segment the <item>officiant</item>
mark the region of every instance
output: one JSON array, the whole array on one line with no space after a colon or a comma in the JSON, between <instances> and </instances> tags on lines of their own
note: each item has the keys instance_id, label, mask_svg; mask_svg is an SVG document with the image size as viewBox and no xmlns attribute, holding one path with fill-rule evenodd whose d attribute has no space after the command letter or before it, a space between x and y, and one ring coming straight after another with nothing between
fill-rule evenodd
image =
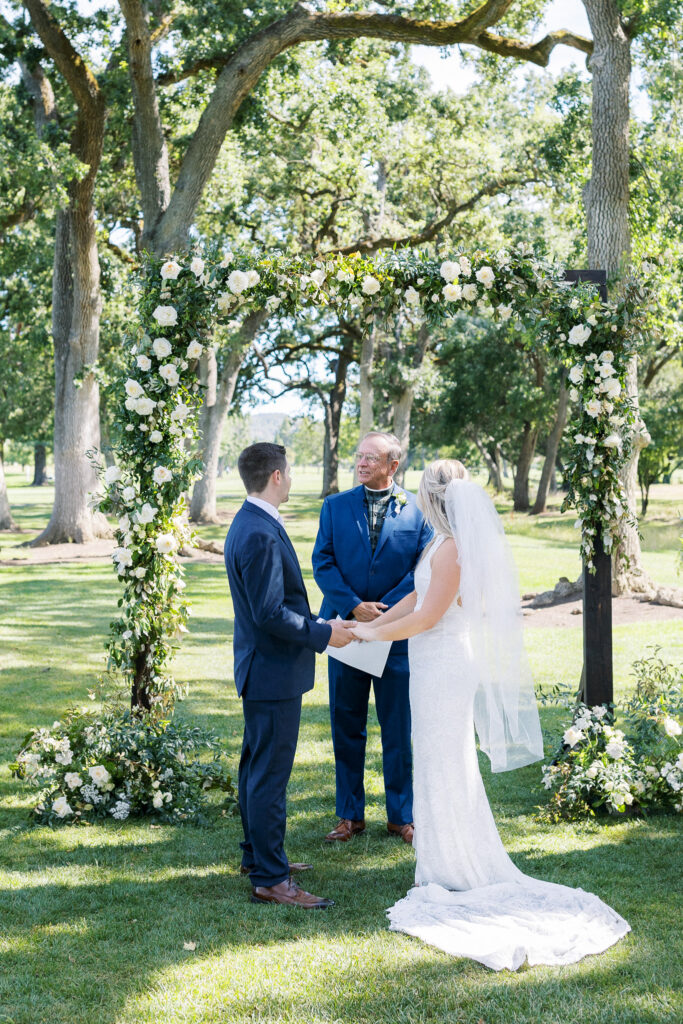
<instances>
[{"instance_id":1,"label":"officiant","mask_svg":"<svg viewBox=\"0 0 683 1024\"><path fill-rule=\"evenodd\" d=\"M359 486L326 498L321 508L319 528L312 557L314 577L323 594L321 617L370 622L413 590L413 571L431 533L417 506L415 496L393 483L401 458L400 441L392 434L374 431L362 438L355 456ZM410 718L408 650L406 640L393 643L382 676L375 678L361 670L328 658L330 714L335 763L337 824L325 837L328 842L346 842L365 830L365 800L364 775L369 697L372 686L381 734L388 833L413 844L411 725Z\"/></svg>"}]
</instances>

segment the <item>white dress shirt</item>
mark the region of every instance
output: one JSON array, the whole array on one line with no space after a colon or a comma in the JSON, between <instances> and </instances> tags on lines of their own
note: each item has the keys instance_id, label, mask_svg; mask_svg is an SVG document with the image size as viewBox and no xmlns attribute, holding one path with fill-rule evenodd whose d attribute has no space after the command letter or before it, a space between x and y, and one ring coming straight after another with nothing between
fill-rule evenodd
<instances>
[{"instance_id":1,"label":"white dress shirt","mask_svg":"<svg viewBox=\"0 0 683 1024\"><path fill-rule=\"evenodd\" d=\"M277 508L270 503L256 496L247 495L246 500L254 504L258 507L262 509L274 518L278 523L284 527L284 521Z\"/></svg>"}]
</instances>

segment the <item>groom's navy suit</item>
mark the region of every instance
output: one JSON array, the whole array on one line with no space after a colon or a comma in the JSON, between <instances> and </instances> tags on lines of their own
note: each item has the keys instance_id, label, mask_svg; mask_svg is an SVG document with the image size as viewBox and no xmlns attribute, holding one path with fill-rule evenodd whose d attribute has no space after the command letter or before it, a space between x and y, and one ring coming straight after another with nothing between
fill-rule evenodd
<instances>
[{"instance_id":1,"label":"groom's navy suit","mask_svg":"<svg viewBox=\"0 0 683 1024\"><path fill-rule=\"evenodd\" d=\"M314 687L315 653L324 651L331 635L331 627L312 616L297 556L282 524L267 511L247 500L234 518L225 541L225 561L234 608L234 677L238 694L243 698L244 736L239 771L239 804L244 833L242 864L248 869L253 886L275 886L289 877L288 859L283 848L286 825L286 788L291 773L298 736L302 694Z\"/></svg>"},{"instance_id":2,"label":"groom's navy suit","mask_svg":"<svg viewBox=\"0 0 683 1024\"><path fill-rule=\"evenodd\" d=\"M363 485L326 498L321 509L319 529L313 553L314 576L324 596L320 615L328 619L337 615L349 620L354 607L365 601L382 602L391 607L414 589L413 572L420 554L431 535L412 494L404 491L406 503L402 508L393 497L373 554L364 500ZM336 811L338 816L356 821L363 819L365 806L364 773L368 703L371 682L374 687L377 714L381 730L385 792L388 821L397 826L412 822L412 764L407 641L393 642L383 675L377 680L330 657L328 664L331 721L336 771Z\"/></svg>"}]
</instances>

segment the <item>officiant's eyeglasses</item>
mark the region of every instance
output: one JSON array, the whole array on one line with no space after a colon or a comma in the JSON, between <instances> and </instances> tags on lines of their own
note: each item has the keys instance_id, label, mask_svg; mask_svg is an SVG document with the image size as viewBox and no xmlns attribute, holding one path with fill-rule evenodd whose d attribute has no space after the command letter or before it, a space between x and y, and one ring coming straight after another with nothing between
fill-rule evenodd
<instances>
[{"instance_id":1,"label":"officiant's eyeglasses","mask_svg":"<svg viewBox=\"0 0 683 1024\"><path fill-rule=\"evenodd\" d=\"M356 451L354 454L355 461L360 461L364 459L370 464L373 465L378 463L382 460L383 456L374 454L370 454L360 451Z\"/></svg>"}]
</instances>

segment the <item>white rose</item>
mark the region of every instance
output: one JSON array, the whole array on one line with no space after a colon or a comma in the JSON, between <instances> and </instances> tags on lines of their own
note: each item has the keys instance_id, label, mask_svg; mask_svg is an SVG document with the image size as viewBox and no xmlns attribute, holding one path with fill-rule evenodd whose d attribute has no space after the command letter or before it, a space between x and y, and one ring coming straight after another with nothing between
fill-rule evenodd
<instances>
[{"instance_id":1,"label":"white rose","mask_svg":"<svg viewBox=\"0 0 683 1024\"><path fill-rule=\"evenodd\" d=\"M317 269L312 272L310 276L312 281L318 288L321 287L325 280L326 274L323 269Z\"/></svg>"},{"instance_id":2,"label":"white rose","mask_svg":"<svg viewBox=\"0 0 683 1024\"><path fill-rule=\"evenodd\" d=\"M59 818L63 818L73 813L71 808L65 796L63 796L56 799L52 804L52 810Z\"/></svg>"},{"instance_id":3,"label":"white rose","mask_svg":"<svg viewBox=\"0 0 683 1024\"><path fill-rule=\"evenodd\" d=\"M473 301L477 298L478 292L476 285L472 284L465 284L462 289L462 296L465 300L469 301Z\"/></svg>"},{"instance_id":4,"label":"white rose","mask_svg":"<svg viewBox=\"0 0 683 1024\"><path fill-rule=\"evenodd\" d=\"M197 277L203 273L204 268L205 264L204 260L199 257L194 257L190 264L190 269L193 274Z\"/></svg>"},{"instance_id":5,"label":"white rose","mask_svg":"<svg viewBox=\"0 0 683 1024\"><path fill-rule=\"evenodd\" d=\"M608 756L614 759L620 759L624 753L624 746L623 742L617 739L613 739L608 742L605 749Z\"/></svg>"},{"instance_id":6,"label":"white rose","mask_svg":"<svg viewBox=\"0 0 683 1024\"><path fill-rule=\"evenodd\" d=\"M154 430L150 433L149 440L153 443L158 443L162 441L163 437L162 433L158 430Z\"/></svg>"},{"instance_id":7,"label":"white rose","mask_svg":"<svg viewBox=\"0 0 683 1024\"><path fill-rule=\"evenodd\" d=\"M101 788L102 788L109 783L111 777L109 771L102 765L96 765L89 768L88 772L94 784Z\"/></svg>"},{"instance_id":8,"label":"white rose","mask_svg":"<svg viewBox=\"0 0 683 1024\"><path fill-rule=\"evenodd\" d=\"M145 502L137 513L137 521L142 524L147 524L153 521L157 513L158 509L147 502Z\"/></svg>"},{"instance_id":9,"label":"white rose","mask_svg":"<svg viewBox=\"0 0 683 1024\"><path fill-rule=\"evenodd\" d=\"M132 565L132 553L128 548L122 547L116 547L112 553L112 557L119 565L128 566Z\"/></svg>"},{"instance_id":10,"label":"white rose","mask_svg":"<svg viewBox=\"0 0 683 1024\"><path fill-rule=\"evenodd\" d=\"M183 403L179 403L173 410L171 413L171 419L182 422L192 413L190 407Z\"/></svg>"},{"instance_id":11,"label":"white rose","mask_svg":"<svg viewBox=\"0 0 683 1024\"><path fill-rule=\"evenodd\" d=\"M234 296L227 292L221 292L217 298L216 304L220 312L226 312L232 304L234 300Z\"/></svg>"},{"instance_id":12,"label":"white rose","mask_svg":"<svg viewBox=\"0 0 683 1024\"><path fill-rule=\"evenodd\" d=\"M157 466L153 472L153 479L156 484L162 484L170 482L173 474L166 466Z\"/></svg>"},{"instance_id":13,"label":"white rose","mask_svg":"<svg viewBox=\"0 0 683 1024\"><path fill-rule=\"evenodd\" d=\"M420 294L414 287L410 286L411 287L407 288L404 294L404 298L407 304L415 306L419 305L420 301Z\"/></svg>"},{"instance_id":14,"label":"white rose","mask_svg":"<svg viewBox=\"0 0 683 1024\"><path fill-rule=\"evenodd\" d=\"M621 794L623 801L626 805L630 805L634 803L634 798L631 792L627 791Z\"/></svg>"},{"instance_id":15,"label":"white rose","mask_svg":"<svg viewBox=\"0 0 683 1024\"><path fill-rule=\"evenodd\" d=\"M160 305L155 308L152 315L162 327L174 326L177 322L177 312L175 308L169 305L164 306Z\"/></svg>"},{"instance_id":16,"label":"white rose","mask_svg":"<svg viewBox=\"0 0 683 1024\"><path fill-rule=\"evenodd\" d=\"M443 261L440 267L440 273L443 279L449 283L454 281L459 276L461 271L459 264L452 261Z\"/></svg>"},{"instance_id":17,"label":"white rose","mask_svg":"<svg viewBox=\"0 0 683 1024\"><path fill-rule=\"evenodd\" d=\"M167 339L159 337L154 340L152 346L154 353L159 360L163 359L169 356L172 351L172 347L170 343Z\"/></svg>"},{"instance_id":18,"label":"white rose","mask_svg":"<svg viewBox=\"0 0 683 1024\"><path fill-rule=\"evenodd\" d=\"M469 259L465 256L461 256L458 261L462 274L466 277L470 276L471 272L471 264Z\"/></svg>"},{"instance_id":19,"label":"white rose","mask_svg":"<svg viewBox=\"0 0 683 1024\"><path fill-rule=\"evenodd\" d=\"M622 445L622 440L620 436L616 433L612 433L603 439L602 443L605 447L612 448L618 448Z\"/></svg>"},{"instance_id":20,"label":"white rose","mask_svg":"<svg viewBox=\"0 0 683 1024\"><path fill-rule=\"evenodd\" d=\"M159 370L159 374L169 386L174 387L178 385L179 381L179 376L176 368L174 364L169 363L161 366Z\"/></svg>"},{"instance_id":21,"label":"white rose","mask_svg":"<svg viewBox=\"0 0 683 1024\"><path fill-rule=\"evenodd\" d=\"M144 371L148 371L151 367L151 361L148 356L143 354L144 355L138 355L136 359L137 366Z\"/></svg>"},{"instance_id":22,"label":"white rose","mask_svg":"<svg viewBox=\"0 0 683 1024\"><path fill-rule=\"evenodd\" d=\"M163 806L164 800L163 795L160 791L156 791L154 795L152 801L154 808L159 809Z\"/></svg>"},{"instance_id":23,"label":"white rose","mask_svg":"<svg viewBox=\"0 0 683 1024\"><path fill-rule=\"evenodd\" d=\"M186 356L188 360L193 360L201 357L203 350L203 346L197 339L191 341L186 351Z\"/></svg>"},{"instance_id":24,"label":"white rose","mask_svg":"<svg viewBox=\"0 0 683 1024\"><path fill-rule=\"evenodd\" d=\"M563 734L563 742L572 748L583 739L583 733L578 729L571 725Z\"/></svg>"},{"instance_id":25,"label":"white rose","mask_svg":"<svg viewBox=\"0 0 683 1024\"><path fill-rule=\"evenodd\" d=\"M572 366L569 372L569 377L570 381L574 384L579 384L583 383L584 377L584 371L583 367L578 364Z\"/></svg>"},{"instance_id":26,"label":"white rose","mask_svg":"<svg viewBox=\"0 0 683 1024\"><path fill-rule=\"evenodd\" d=\"M182 268L175 260L169 260L164 263L161 268L161 277L165 280L176 280Z\"/></svg>"},{"instance_id":27,"label":"white rose","mask_svg":"<svg viewBox=\"0 0 683 1024\"><path fill-rule=\"evenodd\" d=\"M130 398L137 399L141 397L144 393L144 389L139 382L130 378L125 382L125 389L126 393Z\"/></svg>"},{"instance_id":28,"label":"white rose","mask_svg":"<svg viewBox=\"0 0 683 1024\"><path fill-rule=\"evenodd\" d=\"M232 261L234 257L232 252L228 251L221 260L219 265L221 269L225 269L229 266Z\"/></svg>"},{"instance_id":29,"label":"white rose","mask_svg":"<svg viewBox=\"0 0 683 1024\"><path fill-rule=\"evenodd\" d=\"M260 282L260 276L258 272L252 269L246 272L247 287L253 287Z\"/></svg>"},{"instance_id":30,"label":"white rose","mask_svg":"<svg viewBox=\"0 0 683 1024\"><path fill-rule=\"evenodd\" d=\"M682 731L680 724L674 719L670 717L668 717L663 720L662 725L665 732L669 737L674 737L680 735Z\"/></svg>"},{"instance_id":31,"label":"white rose","mask_svg":"<svg viewBox=\"0 0 683 1024\"><path fill-rule=\"evenodd\" d=\"M130 525L130 519L128 514L126 513L118 519L118 526L121 531L125 533L128 532Z\"/></svg>"},{"instance_id":32,"label":"white rose","mask_svg":"<svg viewBox=\"0 0 683 1024\"><path fill-rule=\"evenodd\" d=\"M336 275L336 279L341 283L349 283L354 281L354 275L352 271L345 270L343 269L339 269Z\"/></svg>"},{"instance_id":33,"label":"white rose","mask_svg":"<svg viewBox=\"0 0 683 1024\"><path fill-rule=\"evenodd\" d=\"M135 406L135 410L139 415L146 416L151 414L156 406L156 402L147 396L143 396L136 401Z\"/></svg>"},{"instance_id":34,"label":"white rose","mask_svg":"<svg viewBox=\"0 0 683 1024\"><path fill-rule=\"evenodd\" d=\"M442 291L445 301L451 302L459 300L462 296L462 289L459 284L449 283L443 287Z\"/></svg>"},{"instance_id":35,"label":"white rose","mask_svg":"<svg viewBox=\"0 0 683 1024\"><path fill-rule=\"evenodd\" d=\"M135 499L136 495L136 490L134 486L128 486L123 489L122 494L123 501L126 503L130 503Z\"/></svg>"},{"instance_id":36,"label":"white rose","mask_svg":"<svg viewBox=\"0 0 683 1024\"><path fill-rule=\"evenodd\" d=\"M589 767L586 772L587 778L593 779L597 776L600 766L600 762L594 761Z\"/></svg>"},{"instance_id":37,"label":"white rose","mask_svg":"<svg viewBox=\"0 0 683 1024\"><path fill-rule=\"evenodd\" d=\"M64 778L64 780L67 786L71 789L79 788L83 785L82 780L79 774L75 772L66 772Z\"/></svg>"},{"instance_id":38,"label":"white rose","mask_svg":"<svg viewBox=\"0 0 683 1024\"><path fill-rule=\"evenodd\" d=\"M267 309L272 312L276 310L281 304L282 300L279 296L273 296L268 297L265 304Z\"/></svg>"},{"instance_id":39,"label":"white rose","mask_svg":"<svg viewBox=\"0 0 683 1024\"><path fill-rule=\"evenodd\" d=\"M600 401L594 398L589 401L585 406L585 410L589 416L593 418L597 418L600 413L602 409L602 405Z\"/></svg>"},{"instance_id":40,"label":"white rose","mask_svg":"<svg viewBox=\"0 0 683 1024\"><path fill-rule=\"evenodd\" d=\"M610 377L602 383L601 389L607 396L610 399L615 399L621 394L621 383L614 377Z\"/></svg>"},{"instance_id":41,"label":"white rose","mask_svg":"<svg viewBox=\"0 0 683 1024\"><path fill-rule=\"evenodd\" d=\"M380 283L376 278L371 275L366 275L363 279L361 287L364 294L369 295L376 294L380 289Z\"/></svg>"},{"instance_id":42,"label":"white rose","mask_svg":"<svg viewBox=\"0 0 683 1024\"><path fill-rule=\"evenodd\" d=\"M73 753L70 748L67 748L62 750L55 755L55 761L60 764L67 766L72 763L73 759Z\"/></svg>"},{"instance_id":43,"label":"white rose","mask_svg":"<svg viewBox=\"0 0 683 1024\"><path fill-rule=\"evenodd\" d=\"M116 466L111 466L106 469L104 476L104 481L106 485L110 485L120 480L121 478L121 470Z\"/></svg>"},{"instance_id":44,"label":"white rose","mask_svg":"<svg viewBox=\"0 0 683 1024\"><path fill-rule=\"evenodd\" d=\"M243 271L235 270L229 276L227 282L229 290L235 295L241 294L248 286L248 281L247 276Z\"/></svg>"},{"instance_id":45,"label":"white rose","mask_svg":"<svg viewBox=\"0 0 683 1024\"><path fill-rule=\"evenodd\" d=\"M569 332L567 340L569 344L583 346L590 336L591 332L591 328L587 325L575 325Z\"/></svg>"},{"instance_id":46,"label":"white rose","mask_svg":"<svg viewBox=\"0 0 683 1024\"><path fill-rule=\"evenodd\" d=\"M600 362L596 364L596 369L599 373L602 378L606 378L612 376L615 372L614 366L609 362Z\"/></svg>"},{"instance_id":47,"label":"white rose","mask_svg":"<svg viewBox=\"0 0 683 1024\"><path fill-rule=\"evenodd\" d=\"M580 395L576 388L569 388L569 398L571 402L575 403L579 401Z\"/></svg>"},{"instance_id":48,"label":"white rose","mask_svg":"<svg viewBox=\"0 0 683 1024\"><path fill-rule=\"evenodd\" d=\"M177 546L177 542L175 538L172 534L161 534L156 539L156 547L158 552L162 554L168 554L174 551Z\"/></svg>"},{"instance_id":49,"label":"white rose","mask_svg":"<svg viewBox=\"0 0 683 1024\"><path fill-rule=\"evenodd\" d=\"M497 309L498 313L502 321L507 321L511 318L512 314L512 307L500 305Z\"/></svg>"},{"instance_id":50,"label":"white rose","mask_svg":"<svg viewBox=\"0 0 683 1024\"><path fill-rule=\"evenodd\" d=\"M612 362L614 358L614 353L610 350L605 350L600 354L599 359L602 362Z\"/></svg>"},{"instance_id":51,"label":"white rose","mask_svg":"<svg viewBox=\"0 0 683 1024\"><path fill-rule=\"evenodd\" d=\"M487 289L492 287L495 277L493 270L490 266L484 266L477 271L475 275L476 279L486 287Z\"/></svg>"}]
</instances>

